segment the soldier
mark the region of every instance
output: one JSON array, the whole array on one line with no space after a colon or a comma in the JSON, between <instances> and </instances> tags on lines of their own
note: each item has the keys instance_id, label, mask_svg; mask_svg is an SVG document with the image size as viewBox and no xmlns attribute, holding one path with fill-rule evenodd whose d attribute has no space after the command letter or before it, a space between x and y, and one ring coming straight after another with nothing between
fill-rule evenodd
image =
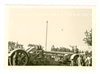
<instances>
[{"instance_id":1,"label":"soldier","mask_svg":"<svg viewBox=\"0 0 100 74\"><path fill-rule=\"evenodd\" d=\"M91 62L90 64L90 59L92 59L88 56L85 60L85 66L90 66Z\"/></svg>"},{"instance_id":2,"label":"soldier","mask_svg":"<svg viewBox=\"0 0 100 74\"><path fill-rule=\"evenodd\" d=\"M77 57L77 62L78 66L81 66L82 58L81 60L80 54L78 58Z\"/></svg>"},{"instance_id":3,"label":"soldier","mask_svg":"<svg viewBox=\"0 0 100 74\"><path fill-rule=\"evenodd\" d=\"M71 59L71 61L70 66L74 66L74 59Z\"/></svg>"}]
</instances>

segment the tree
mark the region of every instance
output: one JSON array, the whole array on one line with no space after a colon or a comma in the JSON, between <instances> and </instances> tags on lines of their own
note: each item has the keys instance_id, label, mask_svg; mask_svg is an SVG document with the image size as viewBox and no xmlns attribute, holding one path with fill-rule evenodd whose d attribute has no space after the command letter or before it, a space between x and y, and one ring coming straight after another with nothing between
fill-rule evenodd
<instances>
[{"instance_id":1,"label":"tree","mask_svg":"<svg viewBox=\"0 0 100 74\"><path fill-rule=\"evenodd\" d=\"M81 52L84 53L84 51Z\"/></svg>"},{"instance_id":2,"label":"tree","mask_svg":"<svg viewBox=\"0 0 100 74\"><path fill-rule=\"evenodd\" d=\"M52 45L51 50L52 51L56 51L56 49L54 45Z\"/></svg>"},{"instance_id":3,"label":"tree","mask_svg":"<svg viewBox=\"0 0 100 74\"><path fill-rule=\"evenodd\" d=\"M92 46L92 29L89 31L86 30L86 32L84 32L86 37L82 40L84 41L86 41L84 42L90 46Z\"/></svg>"},{"instance_id":4,"label":"tree","mask_svg":"<svg viewBox=\"0 0 100 74\"><path fill-rule=\"evenodd\" d=\"M76 45L74 51L75 49L75 53L79 53L79 49L77 47Z\"/></svg>"},{"instance_id":5,"label":"tree","mask_svg":"<svg viewBox=\"0 0 100 74\"><path fill-rule=\"evenodd\" d=\"M58 52L59 50L58 46L57 48L56 48Z\"/></svg>"},{"instance_id":6,"label":"tree","mask_svg":"<svg viewBox=\"0 0 100 74\"><path fill-rule=\"evenodd\" d=\"M79 53L82 53L81 49L80 51L79 49Z\"/></svg>"},{"instance_id":7,"label":"tree","mask_svg":"<svg viewBox=\"0 0 100 74\"><path fill-rule=\"evenodd\" d=\"M73 49L70 51L74 53L74 49Z\"/></svg>"},{"instance_id":8,"label":"tree","mask_svg":"<svg viewBox=\"0 0 100 74\"><path fill-rule=\"evenodd\" d=\"M72 47L72 52L77 53L79 53L79 50L77 46L71 46L70 44L71 49Z\"/></svg>"},{"instance_id":9,"label":"tree","mask_svg":"<svg viewBox=\"0 0 100 74\"><path fill-rule=\"evenodd\" d=\"M63 47L60 47L59 51L62 52L63 52Z\"/></svg>"}]
</instances>

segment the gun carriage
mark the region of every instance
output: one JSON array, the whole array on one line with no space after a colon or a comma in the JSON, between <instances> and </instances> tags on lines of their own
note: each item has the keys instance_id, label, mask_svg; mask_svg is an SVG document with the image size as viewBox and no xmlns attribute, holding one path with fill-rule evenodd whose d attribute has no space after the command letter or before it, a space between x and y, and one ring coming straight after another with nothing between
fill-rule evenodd
<instances>
[{"instance_id":1,"label":"gun carriage","mask_svg":"<svg viewBox=\"0 0 100 74\"><path fill-rule=\"evenodd\" d=\"M70 63L72 59L75 59L79 57L79 54L77 54L69 52L62 52L48 51L44 51L42 46L40 45L31 45L31 44L27 47L30 47L25 50L25 48L23 48L23 45L17 43L9 42L8 45L8 50L9 48L8 55L8 65L20 66L31 65L37 65L35 64L42 65L46 65L46 63L47 61L50 65L49 61L52 61L50 60L48 61L48 57L46 56L51 56L49 58L55 58L55 55L57 58L57 56L62 58L63 59L59 59L61 63L62 61L63 65L65 63L66 64L69 60ZM67 62L66 61L67 59Z\"/></svg>"}]
</instances>

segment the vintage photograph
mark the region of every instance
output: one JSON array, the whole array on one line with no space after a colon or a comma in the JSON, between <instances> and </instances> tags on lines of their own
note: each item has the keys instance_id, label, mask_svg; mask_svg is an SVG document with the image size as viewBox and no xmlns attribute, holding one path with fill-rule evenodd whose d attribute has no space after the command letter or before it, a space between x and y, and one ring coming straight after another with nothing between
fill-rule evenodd
<instances>
[{"instance_id":1,"label":"vintage photograph","mask_svg":"<svg viewBox=\"0 0 100 74\"><path fill-rule=\"evenodd\" d=\"M7 61L9 62L5 63L9 66L84 66L82 67L87 66L92 67L93 65L93 52L91 52L96 50L94 48L92 51L93 41L93 33L92 35L93 29L93 11L92 7L84 7L78 6L80 7L71 6L73 7L67 6L35 6L13 5L6 5L6 25L7 33L6 31L7 37L7 54L8 52L7 58L8 56Z\"/></svg>"}]
</instances>

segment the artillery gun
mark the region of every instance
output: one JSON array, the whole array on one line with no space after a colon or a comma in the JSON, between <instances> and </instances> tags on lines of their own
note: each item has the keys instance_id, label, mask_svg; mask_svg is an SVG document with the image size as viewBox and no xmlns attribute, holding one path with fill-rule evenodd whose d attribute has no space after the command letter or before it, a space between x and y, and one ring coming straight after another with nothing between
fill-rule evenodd
<instances>
[{"instance_id":1,"label":"artillery gun","mask_svg":"<svg viewBox=\"0 0 100 74\"><path fill-rule=\"evenodd\" d=\"M50 63L49 62L51 61L50 58L48 62L48 57L47 59L48 55L55 57L54 56L56 57L59 56L57 57L61 56L62 58L62 63L67 65L67 64L71 62L72 59L77 59L78 58L80 54L77 53L77 54L70 52L62 52L48 51L44 51L41 45L37 45L29 44L27 49L25 51L25 48L23 48L23 45L17 43L11 42L9 42L8 45L8 50L9 48L8 55L8 65L13 66L18 66L33 65L49 65ZM52 66L52 63L51 64Z\"/></svg>"}]
</instances>

